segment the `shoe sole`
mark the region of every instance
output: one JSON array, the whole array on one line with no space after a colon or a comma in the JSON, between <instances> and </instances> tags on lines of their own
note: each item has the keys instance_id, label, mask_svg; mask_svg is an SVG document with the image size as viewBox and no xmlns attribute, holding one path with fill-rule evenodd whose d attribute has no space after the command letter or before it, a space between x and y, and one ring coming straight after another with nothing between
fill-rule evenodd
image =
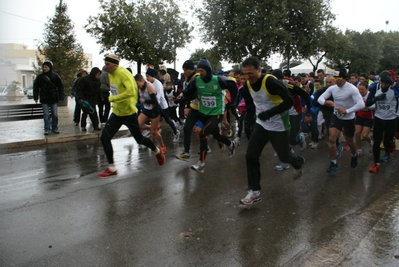
<instances>
[{"instance_id":1,"label":"shoe sole","mask_svg":"<svg viewBox=\"0 0 399 267\"><path fill-rule=\"evenodd\" d=\"M200 173L204 173L204 169L200 170L197 169L193 166L189 167L193 170L194 170Z\"/></svg>"},{"instance_id":2,"label":"shoe sole","mask_svg":"<svg viewBox=\"0 0 399 267\"><path fill-rule=\"evenodd\" d=\"M105 176L101 176L101 174L97 174L97 177L100 179L105 179L110 177L115 176L118 174L116 173L114 174L113 174Z\"/></svg>"},{"instance_id":3,"label":"shoe sole","mask_svg":"<svg viewBox=\"0 0 399 267\"><path fill-rule=\"evenodd\" d=\"M242 202L242 200L239 201L240 205L243 205L243 207L249 207L256 203L258 203L262 201L262 197L258 197L260 198L255 199L250 203L246 203Z\"/></svg>"},{"instance_id":4,"label":"shoe sole","mask_svg":"<svg viewBox=\"0 0 399 267\"><path fill-rule=\"evenodd\" d=\"M186 162L190 161L190 158L182 158L177 155L174 157L176 158L183 161L188 161Z\"/></svg>"},{"instance_id":5,"label":"shoe sole","mask_svg":"<svg viewBox=\"0 0 399 267\"><path fill-rule=\"evenodd\" d=\"M291 168L288 166L280 169L278 168L274 168L275 171L280 171L285 170Z\"/></svg>"}]
</instances>

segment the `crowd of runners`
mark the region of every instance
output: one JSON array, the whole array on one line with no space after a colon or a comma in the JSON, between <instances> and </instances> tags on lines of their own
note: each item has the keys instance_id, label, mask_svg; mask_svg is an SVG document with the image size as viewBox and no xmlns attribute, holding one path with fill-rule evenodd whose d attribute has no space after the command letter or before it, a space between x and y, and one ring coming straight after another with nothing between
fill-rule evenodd
<instances>
[{"instance_id":1,"label":"crowd of runners","mask_svg":"<svg viewBox=\"0 0 399 267\"><path fill-rule=\"evenodd\" d=\"M387 162L395 150L395 138L399 139L399 114L398 109L399 87L399 74L392 71L382 71L376 80L375 73L363 74L348 74L346 68L338 67L331 73L326 73L321 69L314 73L303 73L295 76L288 70L275 69L267 72L262 70L260 61L255 57L249 57L242 62L241 69L227 73L220 71L216 75L207 59L202 59L195 63L188 59L182 66L184 77L176 86L172 83L158 78L153 68L146 68L146 78L139 74L133 77L129 71L119 65L119 59L114 55L108 55L105 59L105 69L108 74L112 94L107 99L112 105L112 112L103 129L101 139L108 162L108 168L97 176L104 178L118 174L113 159L113 153L111 140L122 124L126 125L138 144L146 146L153 151L160 166L164 164L166 148L159 130L160 119L162 116L172 129L175 143L181 138L179 129L183 131L183 150L174 158L187 161L191 158L191 141L193 132L199 135L200 143L198 161L189 167L193 170L204 174L207 153L209 153L208 137L212 135L219 145L221 151L227 150L229 157L233 157L243 135L249 138L245 154L248 185L248 193L244 198L240 199L240 203L248 206L261 200L261 164L260 159L263 149L270 142L280 163L273 168L277 171L283 171L291 166L294 170L293 179L302 177L305 159L294 154L293 146L298 145L301 152L308 147L316 149L320 140L327 139L329 162L325 172L332 174L339 170L338 160L343 150L349 150L351 154L350 168L357 168L358 159L363 153L362 140L368 143L368 151L373 154L374 159L368 171L375 173L380 169L380 162ZM232 126L233 116L238 125L237 130ZM340 139L344 139L345 145L340 146ZM383 156L379 155L383 147L385 152ZM306 136L312 141L307 145Z\"/></svg>"}]
</instances>

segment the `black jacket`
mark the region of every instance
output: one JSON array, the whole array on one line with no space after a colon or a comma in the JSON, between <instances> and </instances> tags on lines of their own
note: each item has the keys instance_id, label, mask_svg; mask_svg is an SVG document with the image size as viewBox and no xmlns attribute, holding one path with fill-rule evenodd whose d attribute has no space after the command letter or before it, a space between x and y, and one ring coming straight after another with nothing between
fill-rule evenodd
<instances>
[{"instance_id":1,"label":"black jacket","mask_svg":"<svg viewBox=\"0 0 399 267\"><path fill-rule=\"evenodd\" d=\"M40 102L44 104L53 104L58 102L64 100L64 87L60 77L57 73L51 71L40 73L35 80L33 86L33 92L34 100L40 99Z\"/></svg>"},{"instance_id":2,"label":"black jacket","mask_svg":"<svg viewBox=\"0 0 399 267\"><path fill-rule=\"evenodd\" d=\"M83 77L79 80L76 86L76 92L78 101L79 100L84 100L88 101L91 105L96 105L99 101L101 99L102 95L100 88L101 83L100 80L95 78L95 75L100 72L101 74L101 70L95 67L91 70L90 74Z\"/></svg>"}]
</instances>

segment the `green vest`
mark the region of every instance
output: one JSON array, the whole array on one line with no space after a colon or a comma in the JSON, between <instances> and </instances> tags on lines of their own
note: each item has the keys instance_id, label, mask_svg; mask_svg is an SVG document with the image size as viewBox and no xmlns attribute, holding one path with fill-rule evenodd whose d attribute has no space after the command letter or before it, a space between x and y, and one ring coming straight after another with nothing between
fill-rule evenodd
<instances>
[{"instance_id":1,"label":"green vest","mask_svg":"<svg viewBox=\"0 0 399 267\"><path fill-rule=\"evenodd\" d=\"M206 83L199 77L196 78L196 83L199 105L199 110L202 114L211 116L216 115L220 115L224 114L225 104L224 106L225 90L221 88L218 82L218 76L213 76L210 82Z\"/></svg>"}]
</instances>

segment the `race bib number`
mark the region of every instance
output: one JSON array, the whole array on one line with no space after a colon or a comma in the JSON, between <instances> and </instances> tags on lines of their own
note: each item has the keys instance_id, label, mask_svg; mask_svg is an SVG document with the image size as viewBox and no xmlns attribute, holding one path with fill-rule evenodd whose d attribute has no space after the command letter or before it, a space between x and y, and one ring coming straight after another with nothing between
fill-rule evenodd
<instances>
[{"instance_id":1,"label":"race bib number","mask_svg":"<svg viewBox=\"0 0 399 267\"><path fill-rule=\"evenodd\" d=\"M112 95L118 95L117 85L113 84L111 84L110 87L110 91Z\"/></svg>"},{"instance_id":2,"label":"race bib number","mask_svg":"<svg viewBox=\"0 0 399 267\"><path fill-rule=\"evenodd\" d=\"M216 108L217 106L216 101L216 97L210 97L212 96L207 97L203 97L205 96L201 97L201 101L203 106L205 107L212 108Z\"/></svg>"},{"instance_id":3,"label":"race bib number","mask_svg":"<svg viewBox=\"0 0 399 267\"><path fill-rule=\"evenodd\" d=\"M334 115L339 118L342 118L346 116L348 114L344 114L340 113L336 110L334 110Z\"/></svg>"},{"instance_id":4,"label":"race bib number","mask_svg":"<svg viewBox=\"0 0 399 267\"><path fill-rule=\"evenodd\" d=\"M381 110L390 110L390 105L388 104L384 104L380 103L382 104L379 103L378 105L378 109Z\"/></svg>"}]
</instances>

